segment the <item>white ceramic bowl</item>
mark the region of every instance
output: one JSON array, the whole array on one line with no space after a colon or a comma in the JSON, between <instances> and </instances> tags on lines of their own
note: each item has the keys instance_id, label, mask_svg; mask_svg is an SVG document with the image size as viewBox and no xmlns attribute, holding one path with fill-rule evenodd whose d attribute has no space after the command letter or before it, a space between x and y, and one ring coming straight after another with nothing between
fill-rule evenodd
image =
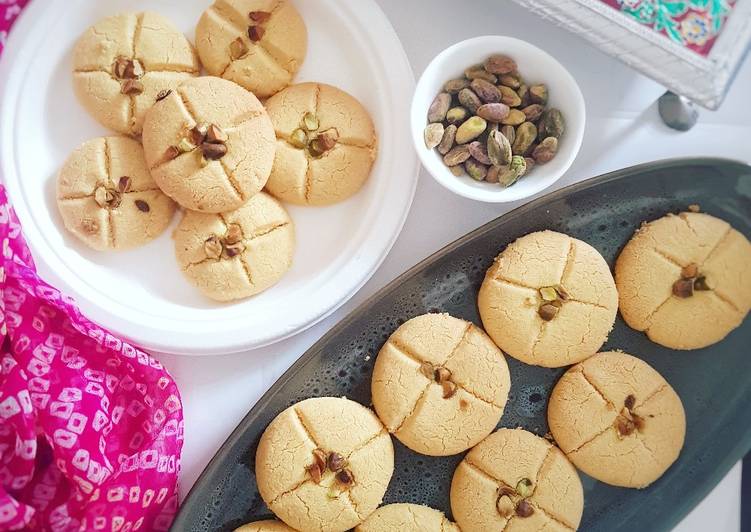
<instances>
[{"instance_id":1,"label":"white ceramic bowl","mask_svg":"<svg viewBox=\"0 0 751 532\"><path fill-rule=\"evenodd\" d=\"M563 176L574 160L581 146L585 125L585 102L576 81L560 63L547 53L525 41L503 36L483 36L460 42L444 50L428 65L417 85L411 108L411 125L414 144L423 165L440 184L461 196L486 202L509 202L529 197L550 186ZM560 141L557 155L547 164L538 166L508 189L485 182L478 182L465 175L457 177L445 166L437 150L430 150L425 146L424 131L427 124L426 116L430 105L446 81L461 77L467 67L480 63L493 53L502 53L515 59L522 75L529 84L544 83L549 87L549 105L562 111L566 124L566 130Z\"/></svg>"}]
</instances>

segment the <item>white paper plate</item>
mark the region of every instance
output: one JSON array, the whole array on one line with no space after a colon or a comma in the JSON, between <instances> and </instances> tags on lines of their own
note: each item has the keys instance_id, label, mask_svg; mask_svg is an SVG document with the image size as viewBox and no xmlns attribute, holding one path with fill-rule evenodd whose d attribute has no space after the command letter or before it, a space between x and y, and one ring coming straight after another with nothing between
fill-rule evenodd
<instances>
[{"instance_id":1,"label":"white paper plate","mask_svg":"<svg viewBox=\"0 0 751 532\"><path fill-rule=\"evenodd\" d=\"M193 29L209 0L64 0L34 0L13 29L0 68L0 166L7 187L43 277L77 299L84 313L96 322L148 349L171 353L201 355L228 353L263 346L294 334L316 323L339 307L367 281L386 256L401 229L413 198L419 167L409 135L409 109L415 81L402 46L381 9L371 0L300 0L296 2L309 28L309 52L297 81L322 81L341 87L359 98L371 112L379 135L379 154L373 173L363 190L348 201L328 208L287 207L296 225L298 245L292 270L278 285L255 297L233 304L216 304L202 297L183 277L174 256L171 229L151 244L130 252L102 253L89 250L64 230L55 203L55 177L60 166L74 148L87 139L107 134L76 102L71 81L71 49L79 34L98 19L122 11L154 10L165 15L192 38Z\"/></svg>"}]
</instances>

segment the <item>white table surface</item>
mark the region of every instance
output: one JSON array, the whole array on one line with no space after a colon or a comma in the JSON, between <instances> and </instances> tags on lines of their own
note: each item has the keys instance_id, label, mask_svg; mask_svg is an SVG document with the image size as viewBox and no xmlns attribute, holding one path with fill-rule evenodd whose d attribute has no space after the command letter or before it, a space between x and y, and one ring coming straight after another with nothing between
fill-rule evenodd
<instances>
[{"instance_id":1,"label":"white table surface","mask_svg":"<svg viewBox=\"0 0 751 532\"><path fill-rule=\"evenodd\" d=\"M751 61L746 61L722 108L716 112L702 111L699 124L688 133L674 133L660 122L654 102L663 93L663 88L593 48L584 41L556 27L506 0L377 0L401 38L417 78L436 53L459 40L483 34L504 34L528 40L552 54L567 67L579 82L587 104L587 126L582 151L569 172L553 188L557 188L629 165L678 156L723 156L747 161L751 160L751 108L746 97L751 91ZM245 414L282 373L322 335L366 299L406 269L471 230L515 208L518 204L494 205L465 200L443 189L423 170L409 217L396 245L374 276L352 299L329 318L297 336L267 348L231 356L196 358L162 355L158 357L173 374L182 392L186 434L181 473L181 495L185 495L212 456ZM735 532L740 530L740 465L736 466L708 497L675 529L682 532L692 531Z\"/></svg>"}]
</instances>

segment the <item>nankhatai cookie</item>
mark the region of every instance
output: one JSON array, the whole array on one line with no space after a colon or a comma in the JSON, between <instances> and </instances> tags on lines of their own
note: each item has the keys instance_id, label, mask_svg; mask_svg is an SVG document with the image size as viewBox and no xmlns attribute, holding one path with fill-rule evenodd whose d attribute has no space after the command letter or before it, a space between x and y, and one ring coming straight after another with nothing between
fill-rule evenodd
<instances>
[{"instance_id":1,"label":"nankhatai cookie","mask_svg":"<svg viewBox=\"0 0 751 532\"><path fill-rule=\"evenodd\" d=\"M287 202L304 205L327 205L345 200L359 191L370 175L376 155L376 133L370 116L363 106L353 97L340 89L320 83L304 83L289 87L268 100L266 106L276 132L277 148L273 169L267 185L267 190L276 197Z\"/></svg>"},{"instance_id":2,"label":"nankhatai cookie","mask_svg":"<svg viewBox=\"0 0 751 532\"><path fill-rule=\"evenodd\" d=\"M260 494L270 509L287 524L297 530L339 532L351 529L365 520L381 503L394 470L394 451L390 436L372 411L357 403L343 398L326 397L305 400L290 407L275 418L262 435L256 454L255 471Z\"/></svg>"},{"instance_id":3,"label":"nankhatai cookie","mask_svg":"<svg viewBox=\"0 0 751 532\"><path fill-rule=\"evenodd\" d=\"M186 37L161 15L149 11L138 13L125 13L105 18L86 30L76 43L73 52L73 76L75 93L82 104L92 116L104 126L124 134L137 135L141 133L145 113L160 97L186 80L198 75L200 68L196 54Z\"/></svg>"},{"instance_id":4,"label":"nankhatai cookie","mask_svg":"<svg viewBox=\"0 0 751 532\"><path fill-rule=\"evenodd\" d=\"M120 250L132 248L149 242L161 234L168 226L176 209L174 202L160 191L147 169L141 144L127 137L103 137L87 141L71 154L58 174L57 185L57 204L65 226L73 234L90 247L97 250Z\"/></svg>"},{"instance_id":5,"label":"nankhatai cookie","mask_svg":"<svg viewBox=\"0 0 751 532\"><path fill-rule=\"evenodd\" d=\"M185 82L151 108L144 123L143 140L146 159L154 179L163 191L184 207L191 210L215 213L227 212L239 207L264 187L270 173L274 158L275 145L273 128L266 112L257 98L241 87L229 81L214 77L201 77Z\"/></svg>"},{"instance_id":6,"label":"nankhatai cookie","mask_svg":"<svg viewBox=\"0 0 751 532\"><path fill-rule=\"evenodd\" d=\"M394 332L380 351L374 366L371 384L373 406L388 430L410 449L426 455L441 456L456 454L474 446L494 430L502 416L510 388L509 370L503 354L483 331L470 323L445 314L426 314L407 321Z\"/></svg>"},{"instance_id":7,"label":"nankhatai cookie","mask_svg":"<svg viewBox=\"0 0 751 532\"><path fill-rule=\"evenodd\" d=\"M242 86L260 98L267 98L289 85L304 61L307 50L307 31L303 20L291 1L285 0L218 0L204 12L196 28L196 45L202 62L209 73L232 81Z\"/></svg>"},{"instance_id":8,"label":"nankhatai cookie","mask_svg":"<svg viewBox=\"0 0 751 532\"><path fill-rule=\"evenodd\" d=\"M237 210L222 214L211 214L187 211L174 233L175 249L178 262L187 279L208 297L220 301L228 301L248 297L264 290L277 283L291 267L295 246L295 236L293 223L285 209L275 200L263 192L252 197L250 201Z\"/></svg>"},{"instance_id":9,"label":"nankhatai cookie","mask_svg":"<svg viewBox=\"0 0 751 532\"><path fill-rule=\"evenodd\" d=\"M282 522L272 520L265 520L246 524L236 529L235 532L297 532Z\"/></svg>"},{"instance_id":10,"label":"nankhatai cookie","mask_svg":"<svg viewBox=\"0 0 751 532\"><path fill-rule=\"evenodd\" d=\"M560 367L578 362L596 353L605 341L614 324L618 305L618 295L609 267L599 252L587 243L564 234L551 231L542 231L523 236L511 244L498 256L486 275L478 296L478 307L485 330L504 352L528 364L549 367Z\"/></svg>"},{"instance_id":11,"label":"nankhatai cookie","mask_svg":"<svg viewBox=\"0 0 751 532\"><path fill-rule=\"evenodd\" d=\"M557 443L575 465L586 474L603 482L622 487L643 488L658 479L678 457L684 442L686 423L684 411L680 398L660 374L642 360L621 352L608 352L598 354L571 368L563 375L552 391L548 406L548 420L551 432Z\"/></svg>"},{"instance_id":12,"label":"nankhatai cookie","mask_svg":"<svg viewBox=\"0 0 751 532\"><path fill-rule=\"evenodd\" d=\"M550 530L555 531L576 530L582 517L584 499L582 485L576 470L559 449L548 441L522 429L500 429L489 436L469 452L455 470L451 486L451 507L454 518L463 532L485 532L489 530L522 531Z\"/></svg>"},{"instance_id":13,"label":"nankhatai cookie","mask_svg":"<svg viewBox=\"0 0 751 532\"><path fill-rule=\"evenodd\" d=\"M423 505L400 503L383 506L377 510L364 522L355 528L355 532L391 532L395 531L408 532L459 532L459 528L439 511Z\"/></svg>"},{"instance_id":14,"label":"nankhatai cookie","mask_svg":"<svg viewBox=\"0 0 751 532\"><path fill-rule=\"evenodd\" d=\"M702 348L720 341L742 323L751 306L751 244L746 237L724 221L706 214L691 212L684 212L677 215L671 214L642 226L627 244L617 260L615 271L616 283L621 296L620 305L621 314L628 325L636 330L644 331L651 340L669 348L682 350Z\"/></svg>"}]
</instances>

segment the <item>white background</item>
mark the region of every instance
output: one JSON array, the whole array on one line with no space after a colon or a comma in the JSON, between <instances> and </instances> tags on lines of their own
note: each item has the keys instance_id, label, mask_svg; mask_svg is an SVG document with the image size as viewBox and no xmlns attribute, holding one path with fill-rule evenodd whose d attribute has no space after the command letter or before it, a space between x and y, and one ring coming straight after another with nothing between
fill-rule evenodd
<instances>
[{"instance_id":1,"label":"white background","mask_svg":"<svg viewBox=\"0 0 751 532\"><path fill-rule=\"evenodd\" d=\"M587 104L588 119L582 151L570 171L557 183L556 188L626 166L675 156L724 156L749 162L751 158L751 109L747 96L751 91L751 62L745 62L722 108L717 112L702 111L699 124L688 133L675 133L661 124L654 103L664 89L590 46L587 42L548 23L507 0L378 0L402 41L417 77L436 54L454 42L478 35L503 34L531 41L557 58L578 80ZM181 492L183 497L226 437L269 386L327 330L400 273L467 232L519 205L490 205L463 199L443 189L423 170L413 206L401 236L378 272L351 301L317 326L293 338L264 349L230 356L199 358L159 355L178 382L184 402L186 438L182 465ZM740 466L736 466L720 485L675 529L683 532L704 530L735 532L740 529Z\"/></svg>"}]
</instances>

